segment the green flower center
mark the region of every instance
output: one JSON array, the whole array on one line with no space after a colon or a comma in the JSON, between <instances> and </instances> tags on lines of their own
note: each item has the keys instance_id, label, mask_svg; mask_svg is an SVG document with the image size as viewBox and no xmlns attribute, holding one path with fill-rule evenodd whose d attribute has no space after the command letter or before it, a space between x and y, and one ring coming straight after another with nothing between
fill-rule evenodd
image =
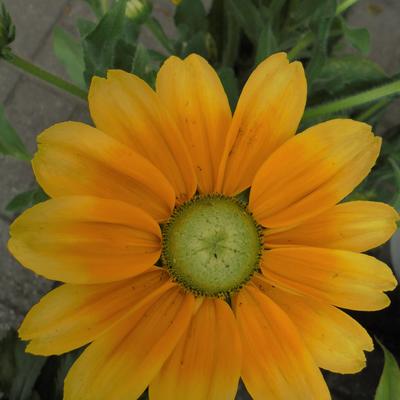
<instances>
[{"instance_id":1,"label":"green flower center","mask_svg":"<svg viewBox=\"0 0 400 400\"><path fill-rule=\"evenodd\" d=\"M233 198L217 195L210 195L192 199L176 209L170 219L163 227L163 246L162 257L164 265L168 269L175 280L187 289L197 295L208 296L226 296L238 290L248 281L259 267L260 258L262 247L262 230L248 211L245 205Z\"/></svg>"}]
</instances>

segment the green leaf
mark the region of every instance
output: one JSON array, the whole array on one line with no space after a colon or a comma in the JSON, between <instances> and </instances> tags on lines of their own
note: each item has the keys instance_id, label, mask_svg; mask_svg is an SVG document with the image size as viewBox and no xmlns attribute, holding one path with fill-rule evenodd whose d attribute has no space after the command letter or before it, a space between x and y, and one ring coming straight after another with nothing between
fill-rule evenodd
<instances>
[{"instance_id":1,"label":"green leaf","mask_svg":"<svg viewBox=\"0 0 400 400\"><path fill-rule=\"evenodd\" d=\"M192 34L189 40L183 42L182 48L179 54L183 58L187 56L192 53L198 54L208 59L209 57L209 51L207 39L208 38L208 34L202 31Z\"/></svg>"},{"instance_id":2,"label":"green leaf","mask_svg":"<svg viewBox=\"0 0 400 400\"><path fill-rule=\"evenodd\" d=\"M85 66L85 81L90 84L91 79L94 75L99 76L105 76L107 70L113 67L116 56L117 45L123 36L124 30L126 0L118 0L108 13L104 15L93 31L92 31L83 39L83 46Z\"/></svg>"},{"instance_id":3,"label":"green leaf","mask_svg":"<svg viewBox=\"0 0 400 400\"><path fill-rule=\"evenodd\" d=\"M132 73L133 73L138 76L145 80L146 80L147 75L150 71L150 64L151 60L150 55L147 49L140 43L138 43L135 53L132 65Z\"/></svg>"},{"instance_id":4,"label":"green leaf","mask_svg":"<svg viewBox=\"0 0 400 400\"><path fill-rule=\"evenodd\" d=\"M11 44L15 40L16 34L16 29L11 17L6 8L3 2L0 2L0 54L2 53L3 49L7 48L9 44Z\"/></svg>"},{"instance_id":5,"label":"green leaf","mask_svg":"<svg viewBox=\"0 0 400 400\"><path fill-rule=\"evenodd\" d=\"M64 385L64 381L66 377L69 370L77 359L81 354L83 350L79 349L69 353L67 353L57 358L57 367L55 377L54 399L62 399L63 397Z\"/></svg>"},{"instance_id":6,"label":"green leaf","mask_svg":"<svg viewBox=\"0 0 400 400\"><path fill-rule=\"evenodd\" d=\"M239 85L234 70L230 67L223 67L219 69L218 74L220 78L224 88L229 100L230 105L232 110L234 110L239 97Z\"/></svg>"},{"instance_id":7,"label":"green leaf","mask_svg":"<svg viewBox=\"0 0 400 400\"><path fill-rule=\"evenodd\" d=\"M263 28L263 21L257 8L252 2L248 0L227 0L227 1L238 23L241 27L250 40L255 44L259 38L260 32Z\"/></svg>"},{"instance_id":8,"label":"green leaf","mask_svg":"<svg viewBox=\"0 0 400 400\"><path fill-rule=\"evenodd\" d=\"M368 54L370 50L370 35L368 30L364 28L352 28L347 25L344 19L342 19L342 27L345 37L350 43L353 47L359 50L364 54Z\"/></svg>"},{"instance_id":9,"label":"green leaf","mask_svg":"<svg viewBox=\"0 0 400 400\"><path fill-rule=\"evenodd\" d=\"M87 19L79 18L77 21L77 26L81 39L83 39L93 31L96 27L96 23Z\"/></svg>"},{"instance_id":10,"label":"green leaf","mask_svg":"<svg viewBox=\"0 0 400 400\"><path fill-rule=\"evenodd\" d=\"M25 352L26 345L22 342L18 341L15 346L15 363L16 369L10 392L10 400L32 400L33 394L33 389L36 382L47 359L46 357L34 356Z\"/></svg>"},{"instance_id":11,"label":"green leaf","mask_svg":"<svg viewBox=\"0 0 400 400\"><path fill-rule=\"evenodd\" d=\"M31 158L26 148L16 132L8 121L5 115L4 110L2 106L0 106L0 153L11 156L28 162Z\"/></svg>"},{"instance_id":12,"label":"green leaf","mask_svg":"<svg viewBox=\"0 0 400 400\"><path fill-rule=\"evenodd\" d=\"M42 202L48 199L48 197L41 188L37 187L37 188L21 193L15 196L7 205L5 209L7 212L14 213L21 213L26 209L40 202Z\"/></svg>"},{"instance_id":13,"label":"green leaf","mask_svg":"<svg viewBox=\"0 0 400 400\"><path fill-rule=\"evenodd\" d=\"M378 386L375 396L375 400L393 400L400 399L400 369L393 355L378 341L384 353L384 366L383 370Z\"/></svg>"},{"instance_id":14,"label":"green leaf","mask_svg":"<svg viewBox=\"0 0 400 400\"><path fill-rule=\"evenodd\" d=\"M269 23L268 25L263 28L261 32L259 37L256 51L255 64L257 65L266 58L277 50L278 46L277 40L273 32L272 27Z\"/></svg>"},{"instance_id":15,"label":"green leaf","mask_svg":"<svg viewBox=\"0 0 400 400\"><path fill-rule=\"evenodd\" d=\"M326 0L320 3L313 15L312 22L310 26L315 35L314 46L310 61L306 69L308 85L311 87L312 83L321 71L327 59L328 41L333 20L336 14L337 0Z\"/></svg>"},{"instance_id":16,"label":"green leaf","mask_svg":"<svg viewBox=\"0 0 400 400\"><path fill-rule=\"evenodd\" d=\"M321 18L333 17L335 15L336 11L337 2L333 0L291 0L290 5L289 14L292 20L297 22L297 24L304 23L308 20L312 19L317 20Z\"/></svg>"},{"instance_id":17,"label":"green leaf","mask_svg":"<svg viewBox=\"0 0 400 400\"><path fill-rule=\"evenodd\" d=\"M183 26L187 27L188 31L192 33L200 31L207 31L207 24L206 13L205 9L201 0L182 0L176 8L174 17L175 23L178 27Z\"/></svg>"},{"instance_id":18,"label":"green leaf","mask_svg":"<svg viewBox=\"0 0 400 400\"><path fill-rule=\"evenodd\" d=\"M119 40L116 44L115 49L115 53L112 65L111 65L106 69L114 68L121 69L127 71L131 71L132 65L134 58L135 52L136 50L134 45L130 44L123 40Z\"/></svg>"},{"instance_id":19,"label":"green leaf","mask_svg":"<svg viewBox=\"0 0 400 400\"><path fill-rule=\"evenodd\" d=\"M331 58L326 61L318 77L314 82L313 88L314 92L320 92L327 93L331 95L342 95L349 94L355 91L369 88L373 85L378 84L387 79L387 75L378 65L371 61L361 57L349 55L339 58Z\"/></svg>"},{"instance_id":20,"label":"green leaf","mask_svg":"<svg viewBox=\"0 0 400 400\"><path fill-rule=\"evenodd\" d=\"M87 87L84 80L84 70L83 51L80 42L67 32L60 27L56 27L53 33L53 46L55 55L64 66L71 80L83 89Z\"/></svg>"},{"instance_id":21,"label":"green leaf","mask_svg":"<svg viewBox=\"0 0 400 400\"><path fill-rule=\"evenodd\" d=\"M398 162L393 158L389 156L388 160L393 170L394 178L395 183L397 188L395 197L392 201L392 206L398 211L400 211L400 166Z\"/></svg>"},{"instance_id":22,"label":"green leaf","mask_svg":"<svg viewBox=\"0 0 400 400\"><path fill-rule=\"evenodd\" d=\"M16 371L14 352L14 348L16 341L16 335L14 331L9 331L0 341L0 366L1 364L0 373L0 393L8 393L11 387Z\"/></svg>"}]
</instances>

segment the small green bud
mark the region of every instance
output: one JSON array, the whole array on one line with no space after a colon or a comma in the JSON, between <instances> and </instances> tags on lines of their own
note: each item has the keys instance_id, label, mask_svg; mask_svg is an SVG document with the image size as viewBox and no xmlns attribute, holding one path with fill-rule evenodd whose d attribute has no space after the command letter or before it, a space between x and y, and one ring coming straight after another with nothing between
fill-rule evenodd
<instances>
[{"instance_id":1,"label":"small green bud","mask_svg":"<svg viewBox=\"0 0 400 400\"><path fill-rule=\"evenodd\" d=\"M143 23L148 17L152 11L152 7L151 3L147 0L128 0L126 6L126 11L125 13L126 17L138 23Z\"/></svg>"},{"instance_id":2,"label":"small green bud","mask_svg":"<svg viewBox=\"0 0 400 400\"><path fill-rule=\"evenodd\" d=\"M3 3L0 3L0 55L6 47L15 40L15 26L13 23L10 15L6 9Z\"/></svg>"}]
</instances>

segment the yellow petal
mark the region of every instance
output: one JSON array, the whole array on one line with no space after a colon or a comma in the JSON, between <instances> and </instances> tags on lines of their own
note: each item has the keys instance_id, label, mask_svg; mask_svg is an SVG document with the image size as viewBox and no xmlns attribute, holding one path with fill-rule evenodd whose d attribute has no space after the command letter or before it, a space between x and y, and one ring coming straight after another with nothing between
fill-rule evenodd
<instances>
[{"instance_id":1,"label":"yellow petal","mask_svg":"<svg viewBox=\"0 0 400 400\"><path fill-rule=\"evenodd\" d=\"M319 124L296 136L281 146L262 166L255 177L250 195L250 208L253 212L256 219L265 226L273 228L296 225L332 207L352 191L368 174L375 163L380 149L381 139L372 134L370 126L356 121L338 119Z\"/></svg>"},{"instance_id":2,"label":"yellow petal","mask_svg":"<svg viewBox=\"0 0 400 400\"><path fill-rule=\"evenodd\" d=\"M271 284L290 291L307 296L344 308L363 311L373 311L387 307L391 301L382 291L393 290L397 284L395 277L389 267L384 263L370 256L347 251L318 248L296 247L298 248L282 248L270 250L264 253L262 270L266 278Z\"/></svg>"},{"instance_id":3,"label":"yellow petal","mask_svg":"<svg viewBox=\"0 0 400 400\"><path fill-rule=\"evenodd\" d=\"M157 95L144 81L134 75L118 70L109 70L107 79L96 77L92 80L89 93L89 105L92 118L95 124L99 129L133 149L154 164L167 178L175 190L176 196L179 202L190 199L195 192L197 183L189 152L179 130Z\"/></svg>"},{"instance_id":4,"label":"yellow petal","mask_svg":"<svg viewBox=\"0 0 400 400\"><path fill-rule=\"evenodd\" d=\"M144 158L100 131L85 124L73 122L65 122L53 126L45 131L38 137L39 149L33 160L33 167L38 182L51 197L71 195L89 195L120 200L142 208L159 221L168 218L174 205L175 199L174 190L160 171Z\"/></svg>"},{"instance_id":5,"label":"yellow petal","mask_svg":"<svg viewBox=\"0 0 400 400\"><path fill-rule=\"evenodd\" d=\"M73 283L98 283L115 281L138 275L147 270L159 259L161 248L161 235L159 226L152 218L141 210L123 202L84 196L70 196L57 198L41 203L26 211L11 225L8 248L21 264L37 273L50 279Z\"/></svg>"},{"instance_id":6,"label":"yellow petal","mask_svg":"<svg viewBox=\"0 0 400 400\"><path fill-rule=\"evenodd\" d=\"M365 367L366 361L364 351L373 351L373 342L365 329L352 318L340 310L326 303L308 297L295 295L279 289L268 284L267 280L260 275L256 275L253 282L285 312L296 326L308 349L319 367L338 373L357 373Z\"/></svg>"},{"instance_id":7,"label":"yellow petal","mask_svg":"<svg viewBox=\"0 0 400 400\"><path fill-rule=\"evenodd\" d=\"M149 395L152 400L227 400L235 398L241 369L241 346L236 321L230 308L226 302L218 299L204 299L199 309L193 318L188 330L183 336L175 349L149 388Z\"/></svg>"},{"instance_id":8,"label":"yellow petal","mask_svg":"<svg viewBox=\"0 0 400 400\"><path fill-rule=\"evenodd\" d=\"M301 339L297 329L285 313L271 300L256 288L249 286L240 291L234 302L234 308L237 318L243 346L243 358L242 377L247 389L254 400L263 400L267 399L280 400L323 400L330 399L329 391L320 372Z\"/></svg>"},{"instance_id":9,"label":"yellow petal","mask_svg":"<svg viewBox=\"0 0 400 400\"><path fill-rule=\"evenodd\" d=\"M218 169L221 159L227 132L231 121L231 113L227 97L217 74L205 59L195 54L192 54L183 60L173 56L164 63L157 76L157 92L170 112L180 130L190 152L197 176L199 188L202 193L210 193L215 192Z\"/></svg>"},{"instance_id":10,"label":"yellow petal","mask_svg":"<svg viewBox=\"0 0 400 400\"><path fill-rule=\"evenodd\" d=\"M218 190L228 195L236 194L249 187L257 171L274 150L295 134L304 110L307 94L307 85L303 68L300 62L289 63L285 53L278 53L266 59L252 73L243 90L233 117L232 125L229 131L221 165Z\"/></svg>"},{"instance_id":11,"label":"yellow petal","mask_svg":"<svg viewBox=\"0 0 400 400\"><path fill-rule=\"evenodd\" d=\"M182 293L181 289L176 287L163 294L159 299L149 306L143 307L122 320L88 347L71 368L65 381L64 392L64 400L130 400L138 398L158 372L189 325L193 312L195 300L192 295Z\"/></svg>"},{"instance_id":12,"label":"yellow petal","mask_svg":"<svg viewBox=\"0 0 400 400\"><path fill-rule=\"evenodd\" d=\"M45 355L59 354L73 350L95 340L122 318L153 300L174 285L166 273L159 268L154 267L149 271L134 278L114 283L94 285L81 285L65 284L55 289L42 298L29 312L25 318L19 330L20 337L24 340L32 340L27 347L27 351L34 354Z\"/></svg>"},{"instance_id":13,"label":"yellow petal","mask_svg":"<svg viewBox=\"0 0 400 400\"><path fill-rule=\"evenodd\" d=\"M266 230L264 234L265 243L267 247L281 247L297 245L323 247L349 250L357 252L363 252L376 247L389 240L397 228L396 222L399 218L398 213L391 207L383 203L364 201L355 201L340 204L316 216L297 226L287 229L276 229Z\"/></svg>"}]
</instances>

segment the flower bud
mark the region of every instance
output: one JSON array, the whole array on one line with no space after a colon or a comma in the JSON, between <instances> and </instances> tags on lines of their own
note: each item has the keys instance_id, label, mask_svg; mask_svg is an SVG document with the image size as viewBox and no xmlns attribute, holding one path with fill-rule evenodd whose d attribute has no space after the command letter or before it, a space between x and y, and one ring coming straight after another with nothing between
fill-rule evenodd
<instances>
[{"instance_id":1,"label":"flower bud","mask_svg":"<svg viewBox=\"0 0 400 400\"><path fill-rule=\"evenodd\" d=\"M140 23L144 22L151 12L152 8L151 3L147 0L128 0L127 2L125 15L130 19L135 21L136 22Z\"/></svg>"},{"instance_id":2,"label":"flower bud","mask_svg":"<svg viewBox=\"0 0 400 400\"><path fill-rule=\"evenodd\" d=\"M0 55L6 47L12 42L14 41L15 37L15 26L12 21L10 15L7 11L3 3L0 3Z\"/></svg>"}]
</instances>

